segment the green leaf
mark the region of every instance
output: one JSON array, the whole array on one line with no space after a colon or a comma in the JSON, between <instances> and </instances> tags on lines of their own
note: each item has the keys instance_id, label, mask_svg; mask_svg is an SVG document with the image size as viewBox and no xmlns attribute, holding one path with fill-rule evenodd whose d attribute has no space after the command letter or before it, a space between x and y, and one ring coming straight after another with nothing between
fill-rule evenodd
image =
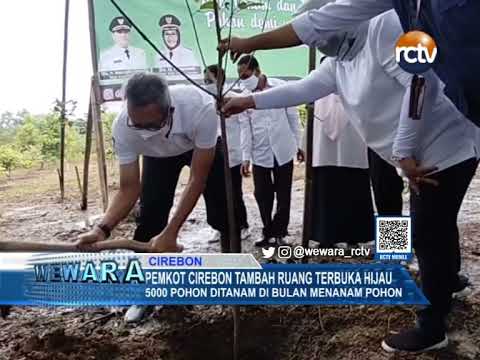
<instances>
[{"instance_id":1,"label":"green leaf","mask_svg":"<svg viewBox=\"0 0 480 360\"><path fill-rule=\"evenodd\" d=\"M205 3L200 6L200 9L201 11L204 10L202 11L209 10L207 11L212 10L214 9L214 1L209 1Z\"/></svg>"},{"instance_id":2,"label":"green leaf","mask_svg":"<svg viewBox=\"0 0 480 360\"><path fill-rule=\"evenodd\" d=\"M263 6L265 4L258 2L249 2L243 1L238 4L238 8L242 10L247 9L251 7L259 6Z\"/></svg>"}]
</instances>

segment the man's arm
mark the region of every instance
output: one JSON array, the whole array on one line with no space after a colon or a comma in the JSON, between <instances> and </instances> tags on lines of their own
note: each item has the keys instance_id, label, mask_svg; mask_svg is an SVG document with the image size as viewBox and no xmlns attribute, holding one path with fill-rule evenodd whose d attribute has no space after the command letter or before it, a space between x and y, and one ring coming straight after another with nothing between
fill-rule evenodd
<instances>
[{"instance_id":1,"label":"man's arm","mask_svg":"<svg viewBox=\"0 0 480 360\"><path fill-rule=\"evenodd\" d=\"M246 177L250 176L250 167L252 155L253 138L253 134L251 114L248 110L246 112L239 114L239 118L241 129L241 141L242 157L241 174Z\"/></svg>"},{"instance_id":2,"label":"man's arm","mask_svg":"<svg viewBox=\"0 0 480 360\"><path fill-rule=\"evenodd\" d=\"M139 165L138 160L133 163L120 166L120 190L116 193L108 207L102 222L112 228L113 228L128 215L138 199L141 189Z\"/></svg>"},{"instance_id":3,"label":"man's arm","mask_svg":"<svg viewBox=\"0 0 480 360\"><path fill-rule=\"evenodd\" d=\"M138 160L135 162L120 166L120 188L111 201L103 218L101 223L112 229L123 219L127 216L135 204L139 196L141 187ZM87 233L79 236L79 239L77 245L80 249L87 249L90 244L107 239L106 235L97 225L94 229Z\"/></svg>"},{"instance_id":4,"label":"man's arm","mask_svg":"<svg viewBox=\"0 0 480 360\"><path fill-rule=\"evenodd\" d=\"M152 239L152 247L156 252L171 251L176 251L177 247L176 241L180 229L192 211L205 188L207 181L215 156L215 148L206 149L194 148L189 180L181 196L179 203L173 216L168 224L161 234Z\"/></svg>"},{"instance_id":5,"label":"man's arm","mask_svg":"<svg viewBox=\"0 0 480 360\"><path fill-rule=\"evenodd\" d=\"M369 20L378 15L393 8L392 0L338 0L324 6L320 9L309 11L295 18L291 23L293 29L302 42L310 46L317 47L318 42L324 40L333 33L339 31L347 31L355 28L362 23Z\"/></svg>"},{"instance_id":6,"label":"man's arm","mask_svg":"<svg viewBox=\"0 0 480 360\"><path fill-rule=\"evenodd\" d=\"M300 120L298 111L297 107L290 107L285 109L290 128L295 137L297 149L297 153L296 157L298 162L302 162L305 161L305 153L303 149L302 138L300 126Z\"/></svg>"},{"instance_id":7,"label":"man's arm","mask_svg":"<svg viewBox=\"0 0 480 360\"><path fill-rule=\"evenodd\" d=\"M251 161L252 145L252 131L251 126L252 126L250 113L249 115L248 111L238 115L240 116L241 138L242 160L245 161Z\"/></svg>"},{"instance_id":8,"label":"man's arm","mask_svg":"<svg viewBox=\"0 0 480 360\"><path fill-rule=\"evenodd\" d=\"M336 84L336 64L335 59L329 58L317 69L313 71L302 80L290 82L284 85L274 87L265 91L254 93L252 96L256 109L285 108L296 106L313 102L318 99L329 95L337 91Z\"/></svg>"},{"instance_id":9,"label":"man's arm","mask_svg":"<svg viewBox=\"0 0 480 360\"><path fill-rule=\"evenodd\" d=\"M319 9L310 11L298 17L288 24L271 31L262 33L248 38L240 38L224 39L219 45L219 49L225 52L230 50L234 60L244 53L249 53L256 50L276 49L297 46L303 43L314 47L318 41L324 39L333 32L340 30L348 30L392 8L393 7L392 0L337 0L336 2L330 3Z\"/></svg>"},{"instance_id":10,"label":"man's arm","mask_svg":"<svg viewBox=\"0 0 480 360\"><path fill-rule=\"evenodd\" d=\"M308 76L301 80L295 81L260 92L254 93L253 95L236 97L228 99L221 110L228 116L239 113L251 108L258 109L266 109L290 107L313 102L332 93L336 92L336 69L335 60L330 58L325 61L317 70L311 72Z\"/></svg>"},{"instance_id":11,"label":"man's arm","mask_svg":"<svg viewBox=\"0 0 480 360\"><path fill-rule=\"evenodd\" d=\"M302 147L302 137L300 127L300 120L298 110L296 107L288 107L290 108L286 108L286 113L292 133L294 134L296 139L297 149L301 149Z\"/></svg>"}]
</instances>

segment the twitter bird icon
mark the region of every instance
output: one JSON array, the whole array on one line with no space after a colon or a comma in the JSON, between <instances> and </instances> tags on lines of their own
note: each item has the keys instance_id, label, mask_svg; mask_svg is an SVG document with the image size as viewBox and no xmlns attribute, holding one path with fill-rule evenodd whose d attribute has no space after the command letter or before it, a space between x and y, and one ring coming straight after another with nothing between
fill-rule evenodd
<instances>
[{"instance_id":1,"label":"twitter bird icon","mask_svg":"<svg viewBox=\"0 0 480 360\"><path fill-rule=\"evenodd\" d=\"M274 247L271 247L267 248L262 248L263 258L268 259L272 258L274 255L275 249Z\"/></svg>"}]
</instances>

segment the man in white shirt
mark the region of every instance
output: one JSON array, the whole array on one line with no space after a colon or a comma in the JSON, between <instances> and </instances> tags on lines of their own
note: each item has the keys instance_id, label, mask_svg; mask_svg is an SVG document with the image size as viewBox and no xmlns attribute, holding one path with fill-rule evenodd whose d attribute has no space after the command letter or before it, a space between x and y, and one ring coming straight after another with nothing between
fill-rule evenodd
<instances>
[{"instance_id":1,"label":"man in white shirt","mask_svg":"<svg viewBox=\"0 0 480 360\"><path fill-rule=\"evenodd\" d=\"M141 242L149 242L154 252L181 252L183 247L177 243L178 233L203 192L207 210L207 223L223 234L227 233L227 217L224 180L223 157L218 141L217 130L217 115L214 100L211 96L192 86L172 86L170 90L165 79L155 74L137 73L128 80L125 89L126 105L115 121L113 127L114 146L120 166L120 189L111 202L100 224L79 239L80 247L89 248L96 242L105 240L116 225L127 216L139 197L141 201L141 210L134 239ZM183 166L190 166L190 177L173 215L169 218L170 211L173 205L177 183ZM126 321L137 321L145 315L146 307L132 306L126 314ZM229 249L226 237L222 236L222 249ZM142 175L140 180L139 155L143 155Z\"/></svg>"},{"instance_id":2,"label":"man in white shirt","mask_svg":"<svg viewBox=\"0 0 480 360\"><path fill-rule=\"evenodd\" d=\"M162 33L162 40L164 47L162 54L189 76L196 79L201 79L202 74L200 65L192 50L183 46L181 42L181 22L175 15L165 15L160 18L159 23ZM183 76L178 73L163 57L159 56L157 58L157 66L160 74L166 77L168 81L175 80L184 80Z\"/></svg>"},{"instance_id":3,"label":"man in white shirt","mask_svg":"<svg viewBox=\"0 0 480 360\"><path fill-rule=\"evenodd\" d=\"M112 38L115 44L113 47L101 53L99 64L99 71L135 70L143 70L147 68L146 62L146 58L144 50L130 46L130 39L131 25L128 20L121 16L114 18L111 22L109 28L112 34Z\"/></svg>"},{"instance_id":4,"label":"man in white shirt","mask_svg":"<svg viewBox=\"0 0 480 360\"><path fill-rule=\"evenodd\" d=\"M293 166L293 160L298 153L299 159L303 159L303 152L301 148L301 136L298 112L296 107L274 110L246 111L247 121L242 121L242 137L243 159L242 172L244 176L248 176L250 172L250 164L253 163L253 175L255 190L255 196L263 223L263 237L254 244L258 246L269 246L271 240L275 240L275 244L280 245L284 244L283 238L288 235L288 227L290 216L290 209ZM238 71L242 86L249 92L257 92L265 89L259 87L259 79L255 74L261 71L256 57L248 55L239 60ZM282 81L269 78L264 86L270 88ZM273 205L276 196L277 208L275 213L272 217Z\"/></svg>"},{"instance_id":5,"label":"man in white shirt","mask_svg":"<svg viewBox=\"0 0 480 360\"><path fill-rule=\"evenodd\" d=\"M418 327L387 337L381 345L387 352L400 351L420 352L443 348L448 344L445 319L451 309L452 294L459 280L458 273L460 259L459 236L457 225L457 218L463 199L477 167L478 148L476 134L471 124L443 92L443 84L432 70L424 74L427 82L422 119L414 120L409 117L410 86L412 75L405 72L396 64L394 46L402 31L396 12L390 11L351 31L332 35L332 41L337 43L337 59L330 58L318 69L301 81L275 88L243 98L233 98L224 106L223 111L228 114L244 111L250 108L262 109L292 106L313 101L333 93L339 95L350 120L368 146L388 162L401 168L409 179L415 208L414 223L415 240L414 245L420 268L423 292L431 304L418 312ZM328 39L318 50L333 46Z\"/></svg>"},{"instance_id":6,"label":"man in white shirt","mask_svg":"<svg viewBox=\"0 0 480 360\"><path fill-rule=\"evenodd\" d=\"M249 227L247 216L247 211L243 197L241 168L242 160L241 131L241 123L244 117L241 113L230 118L226 123L226 132L228 143L229 163L231 173L236 217L240 231L240 236L243 241L250 236ZM208 90L217 94L217 81L225 81L224 71L215 64L207 67L204 71L204 81ZM218 231L209 242L219 242L221 234ZM220 120L218 117L219 135L221 137ZM229 96L236 94L231 92Z\"/></svg>"}]
</instances>

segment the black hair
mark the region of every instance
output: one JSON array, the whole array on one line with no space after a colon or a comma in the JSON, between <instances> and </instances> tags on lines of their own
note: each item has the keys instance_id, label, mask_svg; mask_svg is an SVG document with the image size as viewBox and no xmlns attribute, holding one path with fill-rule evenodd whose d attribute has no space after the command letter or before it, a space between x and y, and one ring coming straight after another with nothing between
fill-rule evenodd
<instances>
[{"instance_id":1,"label":"black hair","mask_svg":"<svg viewBox=\"0 0 480 360\"><path fill-rule=\"evenodd\" d=\"M238 65L246 65L248 69L249 70L254 71L259 69L259 64L256 58L252 55L245 55L238 61Z\"/></svg>"},{"instance_id":2,"label":"black hair","mask_svg":"<svg viewBox=\"0 0 480 360\"><path fill-rule=\"evenodd\" d=\"M125 98L130 104L136 107L146 106L152 104L158 104L163 109L167 109L170 105L170 96L167 81L161 76L150 73L141 72L133 75L128 81L125 87Z\"/></svg>"},{"instance_id":3,"label":"black hair","mask_svg":"<svg viewBox=\"0 0 480 360\"><path fill-rule=\"evenodd\" d=\"M216 81L217 80L220 78L222 78L224 82L225 80L224 71L221 67L220 69L217 64L212 64L214 65L210 65L205 68L204 73L208 72L212 73L215 77Z\"/></svg>"}]
</instances>

